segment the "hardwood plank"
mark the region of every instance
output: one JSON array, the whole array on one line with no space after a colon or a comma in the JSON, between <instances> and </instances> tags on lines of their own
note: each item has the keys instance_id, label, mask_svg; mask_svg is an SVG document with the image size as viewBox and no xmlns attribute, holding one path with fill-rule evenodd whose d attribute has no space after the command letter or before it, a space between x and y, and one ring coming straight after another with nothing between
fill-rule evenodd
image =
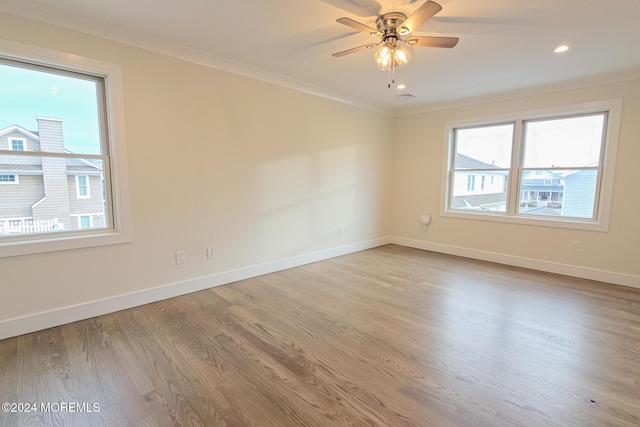
<instances>
[{"instance_id":1,"label":"hardwood plank","mask_svg":"<svg viewBox=\"0 0 640 427\"><path fill-rule=\"evenodd\" d=\"M638 426L640 419L640 290L389 245L31 334L0 341L0 400L12 402L99 402L100 413L39 412L33 413L0 413L0 426L26 425L249 426Z\"/></svg>"}]
</instances>

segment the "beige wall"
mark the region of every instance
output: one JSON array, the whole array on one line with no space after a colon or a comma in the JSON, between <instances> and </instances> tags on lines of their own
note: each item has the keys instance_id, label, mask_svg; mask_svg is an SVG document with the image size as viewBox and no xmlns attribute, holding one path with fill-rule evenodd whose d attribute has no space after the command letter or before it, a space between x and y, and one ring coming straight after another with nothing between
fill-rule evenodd
<instances>
[{"instance_id":1,"label":"beige wall","mask_svg":"<svg viewBox=\"0 0 640 427\"><path fill-rule=\"evenodd\" d=\"M640 90L640 80L625 82L527 97L505 101L401 117L396 120L394 172L393 234L399 237L478 251L482 251L631 275L640 277L640 193L637 188L640 183ZM608 233L500 223L444 217L439 217L443 175L443 151L445 147L445 125L447 121L487 116L534 109L560 106L622 97L623 105L610 225ZM421 213L433 214L433 224L425 231L419 223ZM572 240L581 241L581 251L577 253L569 251Z\"/></svg>"},{"instance_id":2,"label":"beige wall","mask_svg":"<svg viewBox=\"0 0 640 427\"><path fill-rule=\"evenodd\" d=\"M123 77L127 148L134 234L134 243L103 247L0 259L1 282L0 321L264 263L386 236L391 232L389 219L393 118L332 101L146 51L36 22L0 15L0 38L68 52L121 65ZM175 266L174 252L186 250L186 265ZM206 260L206 247L215 246L217 259ZM338 227L344 227L342 236L338 237Z\"/></svg>"},{"instance_id":3,"label":"beige wall","mask_svg":"<svg viewBox=\"0 0 640 427\"><path fill-rule=\"evenodd\" d=\"M134 243L0 259L0 321L138 291L349 244L392 235L408 239L640 276L640 234L638 193L640 148L640 80L395 118L390 117L154 53L40 23L0 14L0 38L64 51L121 65L123 74L128 164L134 233ZM444 218L439 216L441 195L445 121L584 102L623 97L624 102L610 230L605 233ZM432 213L434 222L425 232L418 223L421 213ZM174 252L186 250L187 263L179 267L174 264ZM571 239L582 241L581 253L569 252ZM215 245L217 258L212 261L205 258L206 247ZM344 227L343 236L338 237L338 227Z\"/></svg>"}]
</instances>

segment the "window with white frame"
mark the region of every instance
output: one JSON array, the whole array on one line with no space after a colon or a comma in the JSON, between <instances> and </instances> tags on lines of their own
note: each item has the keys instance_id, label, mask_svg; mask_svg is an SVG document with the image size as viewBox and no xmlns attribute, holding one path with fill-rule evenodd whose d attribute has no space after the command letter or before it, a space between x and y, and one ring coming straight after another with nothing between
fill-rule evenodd
<instances>
[{"instance_id":1,"label":"window with white frame","mask_svg":"<svg viewBox=\"0 0 640 427\"><path fill-rule=\"evenodd\" d=\"M615 100L539 112L530 112L495 118L455 122L447 124L447 146L445 187L443 193L443 215L457 217L585 229L606 230L608 223L621 104L620 100ZM481 177L481 185L473 186L477 176Z\"/></svg>"},{"instance_id":2,"label":"window with white frame","mask_svg":"<svg viewBox=\"0 0 640 427\"><path fill-rule=\"evenodd\" d=\"M19 183L18 176L14 174L0 174L0 184L15 184Z\"/></svg>"},{"instance_id":3,"label":"window with white frame","mask_svg":"<svg viewBox=\"0 0 640 427\"><path fill-rule=\"evenodd\" d=\"M79 215L77 221L78 219L78 228L80 229L84 229L91 228L93 225L92 216L90 215Z\"/></svg>"},{"instance_id":4,"label":"window with white frame","mask_svg":"<svg viewBox=\"0 0 640 427\"><path fill-rule=\"evenodd\" d=\"M77 198L80 199L86 198L90 198L89 179L88 175L76 175L76 190Z\"/></svg>"},{"instance_id":5,"label":"window with white frame","mask_svg":"<svg viewBox=\"0 0 640 427\"><path fill-rule=\"evenodd\" d=\"M9 138L9 150L16 151L25 151L26 149L26 139L24 138Z\"/></svg>"},{"instance_id":6,"label":"window with white frame","mask_svg":"<svg viewBox=\"0 0 640 427\"><path fill-rule=\"evenodd\" d=\"M0 205L0 257L126 242L131 240L121 108L122 102L120 68L115 65L49 50L0 40L0 183L14 183L18 189L0 186L0 199L8 202ZM12 224L17 212L30 214L28 223ZM102 189L102 197L91 198L91 186ZM20 182L15 171L21 174Z\"/></svg>"}]
</instances>

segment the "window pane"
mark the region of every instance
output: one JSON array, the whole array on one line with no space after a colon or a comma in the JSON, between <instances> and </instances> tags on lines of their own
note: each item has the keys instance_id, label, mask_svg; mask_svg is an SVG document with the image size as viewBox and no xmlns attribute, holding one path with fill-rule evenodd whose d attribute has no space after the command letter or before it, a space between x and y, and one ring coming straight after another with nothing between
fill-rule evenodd
<instances>
[{"instance_id":1,"label":"window pane","mask_svg":"<svg viewBox=\"0 0 640 427\"><path fill-rule=\"evenodd\" d=\"M80 154L102 154L100 139L99 104L98 99L99 81L88 76L59 74L37 69L24 68L13 62L3 61L0 65L0 130L14 129L12 133L0 141L0 149L5 149L54 152L70 152ZM19 140L11 141L11 137L28 138L35 135L36 139L28 140L25 147ZM37 118L50 118L43 123ZM13 144L10 149L7 144Z\"/></svg>"},{"instance_id":2,"label":"window pane","mask_svg":"<svg viewBox=\"0 0 640 427\"><path fill-rule=\"evenodd\" d=\"M453 177L452 195L449 208L458 209L506 212L507 194L508 172L504 171L498 171L486 170L484 171L472 171L474 172L458 171L454 172Z\"/></svg>"},{"instance_id":3,"label":"window pane","mask_svg":"<svg viewBox=\"0 0 640 427\"><path fill-rule=\"evenodd\" d=\"M525 122L525 143L523 167L527 168L580 167L590 167L599 165L602 146L604 125L606 117L605 113L592 115L555 119Z\"/></svg>"},{"instance_id":4,"label":"window pane","mask_svg":"<svg viewBox=\"0 0 640 427\"><path fill-rule=\"evenodd\" d=\"M90 228L91 226L90 216L86 215L79 217L79 227L83 229Z\"/></svg>"},{"instance_id":5,"label":"window pane","mask_svg":"<svg viewBox=\"0 0 640 427\"><path fill-rule=\"evenodd\" d=\"M25 149L23 140L15 139L10 139L10 144L9 149L13 151L24 151Z\"/></svg>"},{"instance_id":6,"label":"window pane","mask_svg":"<svg viewBox=\"0 0 640 427\"><path fill-rule=\"evenodd\" d=\"M88 177L84 175L78 175L77 177L76 175L77 183L77 193L79 197L89 197Z\"/></svg>"},{"instance_id":7,"label":"window pane","mask_svg":"<svg viewBox=\"0 0 640 427\"><path fill-rule=\"evenodd\" d=\"M104 174L102 160L52 157L5 155L0 155L0 176L19 176L18 182L11 185L0 185L0 238L31 234L63 232L79 229L78 216L94 217L92 222L82 224L92 228L107 228L109 224L103 190ZM88 197L78 198L76 188L76 176L79 172L83 174Z\"/></svg>"},{"instance_id":8,"label":"window pane","mask_svg":"<svg viewBox=\"0 0 640 427\"><path fill-rule=\"evenodd\" d=\"M597 177L598 173L596 169L580 170L555 170L527 170L522 173L521 180L519 211L520 214L566 217L583 218L593 218L595 202Z\"/></svg>"},{"instance_id":9,"label":"window pane","mask_svg":"<svg viewBox=\"0 0 640 427\"><path fill-rule=\"evenodd\" d=\"M471 128L455 129L455 150L454 169L461 169L509 168L511 164L511 154L513 139L514 124L503 124L505 125L486 126Z\"/></svg>"}]
</instances>

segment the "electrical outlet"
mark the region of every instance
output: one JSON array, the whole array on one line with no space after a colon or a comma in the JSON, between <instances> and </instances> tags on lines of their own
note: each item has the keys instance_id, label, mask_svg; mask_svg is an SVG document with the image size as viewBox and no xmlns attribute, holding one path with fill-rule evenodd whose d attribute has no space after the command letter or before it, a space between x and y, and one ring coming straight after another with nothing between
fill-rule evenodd
<instances>
[{"instance_id":1,"label":"electrical outlet","mask_svg":"<svg viewBox=\"0 0 640 427\"><path fill-rule=\"evenodd\" d=\"M185 264L186 260L186 255L184 251L177 251L175 254L175 261L177 265Z\"/></svg>"},{"instance_id":2,"label":"electrical outlet","mask_svg":"<svg viewBox=\"0 0 640 427\"><path fill-rule=\"evenodd\" d=\"M571 251L574 252L580 252L580 241L572 241L571 244Z\"/></svg>"},{"instance_id":3,"label":"electrical outlet","mask_svg":"<svg viewBox=\"0 0 640 427\"><path fill-rule=\"evenodd\" d=\"M214 259L215 257L215 249L214 247L210 247L208 248L207 249L207 259Z\"/></svg>"}]
</instances>

